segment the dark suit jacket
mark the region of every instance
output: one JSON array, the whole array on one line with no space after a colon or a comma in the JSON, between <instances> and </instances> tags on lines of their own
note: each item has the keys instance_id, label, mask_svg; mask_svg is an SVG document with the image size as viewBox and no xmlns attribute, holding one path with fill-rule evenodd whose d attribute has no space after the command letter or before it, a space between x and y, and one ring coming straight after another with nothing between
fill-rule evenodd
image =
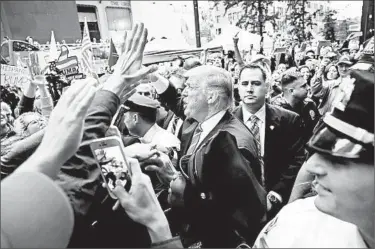
<instances>
[{"instance_id":1,"label":"dark suit jacket","mask_svg":"<svg viewBox=\"0 0 375 249\"><path fill-rule=\"evenodd\" d=\"M298 114L273 105L266 104L265 144L264 153L264 164L266 191L273 191L281 195L283 199L283 204L286 204L288 200L296 177L299 170L305 159L302 135L302 123ZM243 121L243 116L242 107L240 106L234 110L234 115L242 121ZM260 169L252 168L258 179L260 179Z\"/></svg>"},{"instance_id":2,"label":"dark suit jacket","mask_svg":"<svg viewBox=\"0 0 375 249\"><path fill-rule=\"evenodd\" d=\"M261 187L251 169L253 167L259 167L259 162L256 156L256 145L253 136L241 122L231 114L228 111L219 123L201 143L188 165L188 171L190 180L186 187L184 196L185 206L188 211L186 215L189 219L192 229L201 241L204 247L236 247L242 242L253 243L261 228L266 210L266 191ZM206 198L201 198L203 192Z\"/></svg>"},{"instance_id":3,"label":"dark suit jacket","mask_svg":"<svg viewBox=\"0 0 375 249\"><path fill-rule=\"evenodd\" d=\"M185 221L191 225L194 235L202 242L204 247L236 247L242 236L250 244L261 228L260 225L265 213L265 198L266 192L260 188L251 168L259 168L259 162L256 156L256 141L251 133L244 124L227 111L219 123L208 135L199 146L195 155L202 153L208 156L199 164L201 184L191 181L187 181L184 197L185 207L181 212ZM195 120L188 119L183 122L180 139L181 143L180 157L186 154L192 139L195 130L198 124ZM164 94L159 95L162 99L178 117L184 118L177 92L171 84ZM201 199L201 191L213 193L213 199ZM181 234L182 239L184 243L184 234Z\"/></svg>"}]
</instances>

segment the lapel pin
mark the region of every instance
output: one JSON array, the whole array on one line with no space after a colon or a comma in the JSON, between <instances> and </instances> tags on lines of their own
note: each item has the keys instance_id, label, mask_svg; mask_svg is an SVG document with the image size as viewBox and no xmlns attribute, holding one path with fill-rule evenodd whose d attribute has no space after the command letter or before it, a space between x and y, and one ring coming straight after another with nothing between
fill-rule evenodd
<instances>
[{"instance_id":1,"label":"lapel pin","mask_svg":"<svg viewBox=\"0 0 375 249\"><path fill-rule=\"evenodd\" d=\"M273 124L272 126L271 124L270 129L273 130L274 128Z\"/></svg>"}]
</instances>

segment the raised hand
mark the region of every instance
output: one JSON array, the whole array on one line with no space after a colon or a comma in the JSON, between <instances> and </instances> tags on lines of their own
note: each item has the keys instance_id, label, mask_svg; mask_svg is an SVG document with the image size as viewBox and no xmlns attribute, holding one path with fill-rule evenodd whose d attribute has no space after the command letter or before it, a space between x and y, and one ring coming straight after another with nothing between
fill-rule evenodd
<instances>
[{"instance_id":1,"label":"raised hand","mask_svg":"<svg viewBox=\"0 0 375 249\"><path fill-rule=\"evenodd\" d=\"M52 177L56 175L60 167L56 167L67 161L77 150L81 142L83 134L84 123L87 113L96 92L96 88L93 86L96 84L96 80L92 78L89 78L77 81L72 83L68 90L63 94L50 116L43 139L35 154L40 155L51 160L49 168L48 167L44 169L46 174Z\"/></svg>"},{"instance_id":2,"label":"raised hand","mask_svg":"<svg viewBox=\"0 0 375 249\"><path fill-rule=\"evenodd\" d=\"M237 45L239 41L238 33L233 37L233 41L235 45Z\"/></svg>"},{"instance_id":3,"label":"raised hand","mask_svg":"<svg viewBox=\"0 0 375 249\"><path fill-rule=\"evenodd\" d=\"M114 68L114 72L112 76L108 79L103 87L104 90L108 90L113 92L120 97L122 101L130 95L129 93L133 91L138 84L138 81L145 77L148 74L153 72L157 70L157 66L146 67L142 67L143 54L147 40L147 29L145 29L143 23L136 25L129 37L125 34L124 39L124 46L121 51L123 51L118 60Z\"/></svg>"}]
</instances>

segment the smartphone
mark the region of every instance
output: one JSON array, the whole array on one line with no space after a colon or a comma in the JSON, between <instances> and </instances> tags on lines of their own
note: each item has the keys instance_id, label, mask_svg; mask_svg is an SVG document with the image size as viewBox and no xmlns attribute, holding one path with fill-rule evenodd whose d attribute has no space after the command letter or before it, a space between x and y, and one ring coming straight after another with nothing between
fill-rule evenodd
<instances>
[{"instance_id":1,"label":"smartphone","mask_svg":"<svg viewBox=\"0 0 375 249\"><path fill-rule=\"evenodd\" d=\"M125 106L123 105L121 105L117 111L113 118L110 126L115 126L119 128L121 123L122 118L124 115L124 114L127 110Z\"/></svg>"},{"instance_id":2,"label":"smartphone","mask_svg":"<svg viewBox=\"0 0 375 249\"><path fill-rule=\"evenodd\" d=\"M131 185L131 173L129 169L128 163L125 156L124 149L121 139L115 136L110 136L112 137L108 137L94 140L90 142L90 147L101 173L103 180L105 183L109 194L112 199L118 199L112 192L116 185L116 181L120 180L122 185L128 192Z\"/></svg>"},{"instance_id":3,"label":"smartphone","mask_svg":"<svg viewBox=\"0 0 375 249\"><path fill-rule=\"evenodd\" d=\"M274 51L274 54L285 53L287 52L287 48L285 47L278 47L280 48L276 48Z\"/></svg>"}]
</instances>

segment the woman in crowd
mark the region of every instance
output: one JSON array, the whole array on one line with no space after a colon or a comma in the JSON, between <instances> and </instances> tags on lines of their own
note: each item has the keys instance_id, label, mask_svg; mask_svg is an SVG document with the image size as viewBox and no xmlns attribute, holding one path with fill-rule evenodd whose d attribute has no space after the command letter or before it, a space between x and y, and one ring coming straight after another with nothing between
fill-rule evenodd
<instances>
[{"instance_id":1,"label":"woman in crowd","mask_svg":"<svg viewBox=\"0 0 375 249\"><path fill-rule=\"evenodd\" d=\"M340 76L337 65L331 63L331 64L326 67L324 74L324 79L325 81L330 80L335 80L339 78Z\"/></svg>"}]
</instances>

